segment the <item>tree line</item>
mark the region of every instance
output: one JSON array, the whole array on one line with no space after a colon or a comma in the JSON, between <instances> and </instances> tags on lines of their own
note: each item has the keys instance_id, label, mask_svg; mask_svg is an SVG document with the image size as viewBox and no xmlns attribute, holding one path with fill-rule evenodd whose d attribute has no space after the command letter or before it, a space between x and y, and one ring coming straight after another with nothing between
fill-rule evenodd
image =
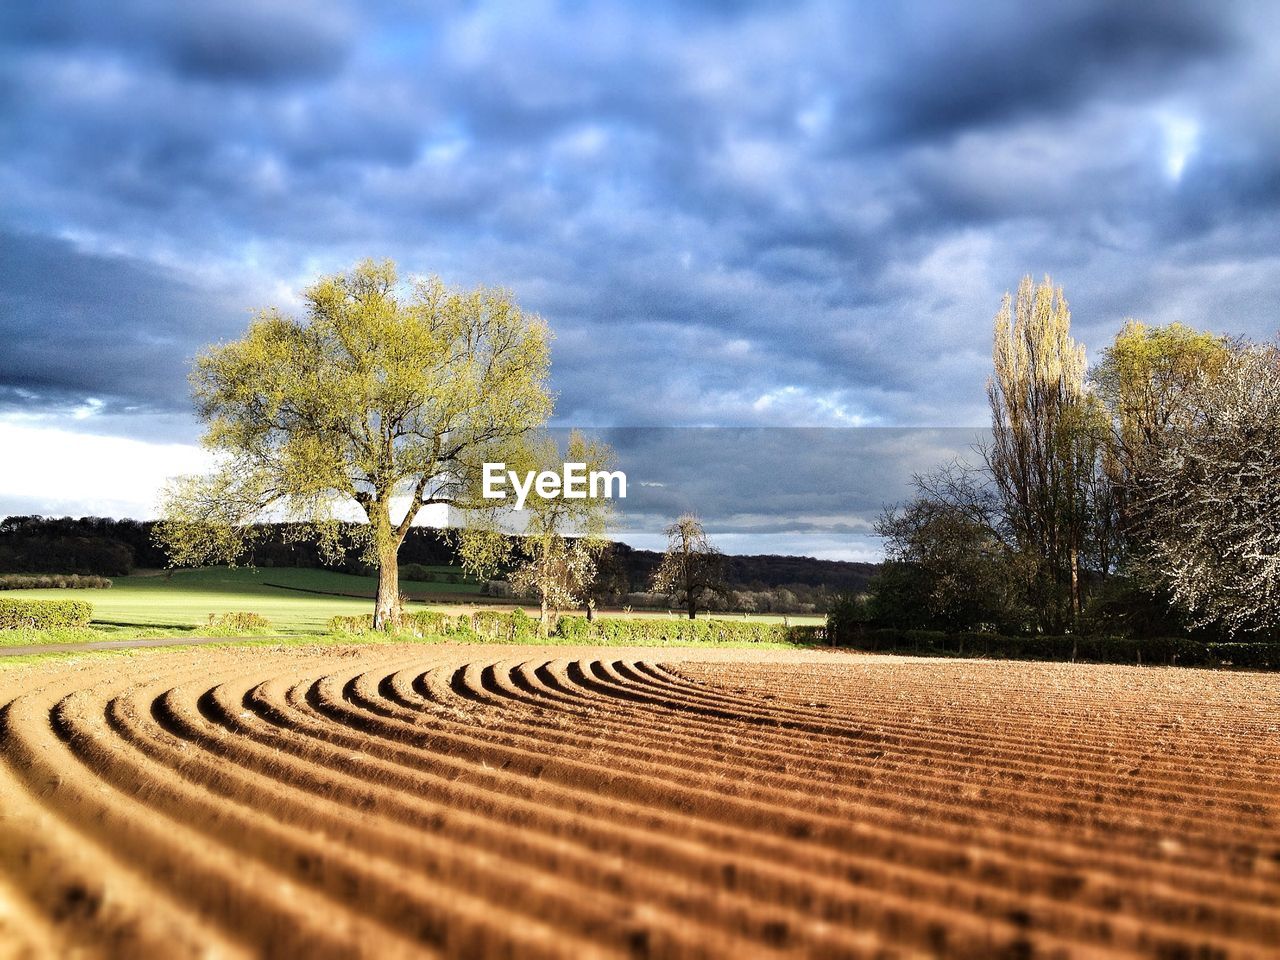
<instances>
[{"instance_id":1,"label":"tree line","mask_svg":"<svg viewBox=\"0 0 1280 960\"><path fill-rule=\"evenodd\" d=\"M993 370L987 386L992 432L971 461L953 461L914 478L914 497L882 514L876 528L886 541L886 561L868 591L855 601L863 618L882 626L910 629L979 630L1018 634L1096 633L1137 636L1200 634L1242 639L1274 637L1280 621L1280 350L1276 345L1199 331L1177 323L1157 327L1129 319L1090 369L1083 346L1070 335L1070 310L1061 288L1025 277L1014 295L1006 295L993 323Z\"/></svg>"},{"instance_id":2,"label":"tree line","mask_svg":"<svg viewBox=\"0 0 1280 960\"><path fill-rule=\"evenodd\" d=\"M170 566L170 558L153 533L157 522L93 517L14 516L0 519L0 574L36 574L120 577L140 569L158 569ZM870 563L822 560L807 556L758 555L721 555L723 590L699 596L699 610L769 613L824 613L839 594L864 592L878 568ZM366 577L377 571L364 556L364 542L356 524L340 525L338 554L331 557L307 531L283 523L261 524L237 562L261 568L324 568ZM651 589L666 552L634 548L611 540L595 558L596 575L583 591L582 606L685 607L685 598ZM404 579L418 579L415 567L460 566L456 539L445 530L417 525L408 532L398 554ZM516 596L507 579L511 567L496 571L489 590L494 597ZM507 555L518 556L519 544L511 543Z\"/></svg>"}]
</instances>

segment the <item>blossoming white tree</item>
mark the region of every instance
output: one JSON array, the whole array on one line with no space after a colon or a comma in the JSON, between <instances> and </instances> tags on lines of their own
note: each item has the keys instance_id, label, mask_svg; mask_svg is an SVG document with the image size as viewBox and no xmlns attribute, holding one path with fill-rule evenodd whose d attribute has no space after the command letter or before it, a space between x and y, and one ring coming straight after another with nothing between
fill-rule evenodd
<instances>
[{"instance_id":1,"label":"blossoming white tree","mask_svg":"<svg viewBox=\"0 0 1280 960\"><path fill-rule=\"evenodd\" d=\"M1143 488L1142 508L1150 521L1149 574L1167 584L1176 603L1188 610L1197 626L1218 626L1230 634L1256 634L1280 628L1280 351L1270 345L1239 348L1220 371L1200 377L1188 392L1192 412L1181 429L1165 435L1158 450L1155 467Z\"/></svg>"}]
</instances>

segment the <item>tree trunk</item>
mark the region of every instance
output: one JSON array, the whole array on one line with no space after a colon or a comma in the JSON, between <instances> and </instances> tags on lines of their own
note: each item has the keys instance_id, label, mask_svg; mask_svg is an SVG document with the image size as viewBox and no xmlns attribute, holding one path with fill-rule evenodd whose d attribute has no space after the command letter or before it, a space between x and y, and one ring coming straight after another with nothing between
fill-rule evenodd
<instances>
[{"instance_id":1,"label":"tree trunk","mask_svg":"<svg viewBox=\"0 0 1280 960\"><path fill-rule=\"evenodd\" d=\"M1081 612L1081 602L1079 570L1079 549L1073 545L1070 551L1071 601L1072 615L1072 627L1073 631L1078 629Z\"/></svg>"},{"instance_id":2,"label":"tree trunk","mask_svg":"<svg viewBox=\"0 0 1280 960\"><path fill-rule=\"evenodd\" d=\"M540 622L539 626L540 636L545 639L549 636L550 626L550 609L546 598L544 595L541 600L540 609Z\"/></svg>"},{"instance_id":3,"label":"tree trunk","mask_svg":"<svg viewBox=\"0 0 1280 960\"><path fill-rule=\"evenodd\" d=\"M692 620L696 619L696 600L690 594L687 604L688 619Z\"/></svg>"},{"instance_id":4,"label":"tree trunk","mask_svg":"<svg viewBox=\"0 0 1280 960\"><path fill-rule=\"evenodd\" d=\"M398 583L398 544L393 543L380 546L378 553L379 559L379 579L374 619L374 630L389 631L399 629L402 611Z\"/></svg>"},{"instance_id":5,"label":"tree trunk","mask_svg":"<svg viewBox=\"0 0 1280 960\"><path fill-rule=\"evenodd\" d=\"M595 618L596 603L594 599L589 599L584 603L586 620L589 622L594 622Z\"/></svg>"}]
</instances>

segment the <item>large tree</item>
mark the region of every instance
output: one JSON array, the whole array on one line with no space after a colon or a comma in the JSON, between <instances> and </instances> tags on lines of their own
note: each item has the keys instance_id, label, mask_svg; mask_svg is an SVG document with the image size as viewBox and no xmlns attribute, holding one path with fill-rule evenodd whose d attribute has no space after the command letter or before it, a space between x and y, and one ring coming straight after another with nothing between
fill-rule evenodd
<instances>
[{"instance_id":1,"label":"large tree","mask_svg":"<svg viewBox=\"0 0 1280 960\"><path fill-rule=\"evenodd\" d=\"M689 619L694 619L704 596L709 594L723 596L727 591L724 575L724 556L710 541L700 520L693 514L687 512L664 530L669 543L652 581L653 591L669 595L686 608Z\"/></svg>"},{"instance_id":2,"label":"large tree","mask_svg":"<svg viewBox=\"0 0 1280 960\"><path fill-rule=\"evenodd\" d=\"M1204 379L1218 376L1233 354L1230 340L1176 323L1165 326L1151 326L1129 319L1090 374L1111 426L1104 465L1115 492L1120 530L1127 550L1142 555L1146 538L1143 518L1136 505L1143 499L1143 489L1155 466L1154 460L1171 435L1188 427L1195 415L1193 399Z\"/></svg>"},{"instance_id":3,"label":"large tree","mask_svg":"<svg viewBox=\"0 0 1280 960\"><path fill-rule=\"evenodd\" d=\"M1041 559L1041 587L1038 605L1044 612L1042 627L1057 630L1080 615L1082 554L1092 543L1103 434L1100 407L1086 388L1085 349L1070 337L1070 311L1061 290L1048 279L1035 285L1029 276L1023 278L1015 297L1006 294L994 324L994 374L987 385L994 435L985 457L1001 501L1005 519L1020 548Z\"/></svg>"},{"instance_id":4,"label":"large tree","mask_svg":"<svg viewBox=\"0 0 1280 960\"><path fill-rule=\"evenodd\" d=\"M1187 390L1187 412L1179 429L1159 436L1138 496L1148 542L1141 563L1149 580L1165 585L1177 605L1191 614L1193 625L1217 627L1231 634L1265 634L1280 630L1280 350L1273 346L1237 347L1222 367L1200 374Z\"/></svg>"},{"instance_id":5,"label":"large tree","mask_svg":"<svg viewBox=\"0 0 1280 960\"><path fill-rule=\"evenodd\" d=\"M242 339L209 348L197 358L191 377L198 412L207 427L203 442L218 458L212 474L179 478L166 491L158 534L176 563L235 562L254 534L254 522L270 518L294 520L329 547L337 547L339 518L352 509L363 515L366 552L379 571L374 626L384 630L398 626L401 605L397 557L402 542L425 505L446 504L466 508L477 505L482 462L501 460L550 415L548 329L538 317L523 313L507 291L491 289L453 290L436 279L402 282L393 263L365 261L346 273L323 277L304 291L305 317L296 319L271 308L260 313Z\"/></svg>"}]
</instances>

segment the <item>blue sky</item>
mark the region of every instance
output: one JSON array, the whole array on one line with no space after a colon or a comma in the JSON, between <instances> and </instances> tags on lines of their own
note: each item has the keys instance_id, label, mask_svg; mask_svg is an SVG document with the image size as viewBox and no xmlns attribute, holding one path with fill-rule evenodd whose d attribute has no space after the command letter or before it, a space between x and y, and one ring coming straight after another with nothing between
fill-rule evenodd
<instances>
[{"instance_id":1,"label":"blue sky","mask_svg":"<svg viewBox=\"0 0 1280 960\"><path fill-rule=\"evenodd\" d=\"M440 3L223 0L198 4L17 1L0 8L0 438L14 453L0 468L0 511L144 513L155 481L198 437L185 386L187 360L202 344L238 335L256 307L292 307L307 280L373 255L458 284L504 284L554 327L553 378L560 424L961 427L983 424L990 324L1001 294L1027 272L1064 284L1078 335L1096 356L1127 315L1263 337L1274 334L1280 278L1280 16L1272 3L643 3ZM56 496L18 465L54 442L66 456L84 436L112 438L137 475L110 478L111 495Z\"/></svg>"}]
</instances>

